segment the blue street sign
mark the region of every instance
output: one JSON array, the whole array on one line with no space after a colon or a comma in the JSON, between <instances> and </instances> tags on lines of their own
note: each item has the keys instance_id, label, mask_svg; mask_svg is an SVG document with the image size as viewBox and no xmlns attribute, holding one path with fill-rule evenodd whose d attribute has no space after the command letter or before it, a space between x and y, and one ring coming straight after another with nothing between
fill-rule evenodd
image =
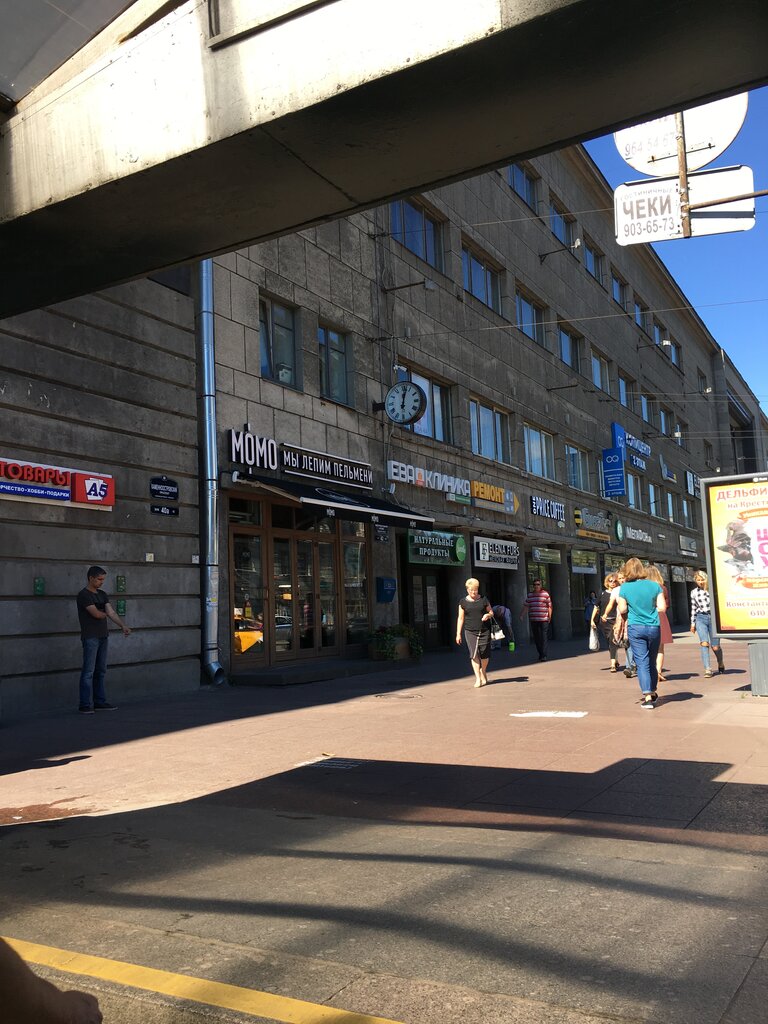
<instances>
[{"instance_id":1,"label":"blue street sign","mask_svg":"<svg viewBox=\"0 0 768 1024\"><path fill-rule=\"evenodd\" d=\"M624 471L623 449L619 447L602 449L602 458L604 493L604 497L614 497L626 495Z\"/></svg>"}]
</instances>

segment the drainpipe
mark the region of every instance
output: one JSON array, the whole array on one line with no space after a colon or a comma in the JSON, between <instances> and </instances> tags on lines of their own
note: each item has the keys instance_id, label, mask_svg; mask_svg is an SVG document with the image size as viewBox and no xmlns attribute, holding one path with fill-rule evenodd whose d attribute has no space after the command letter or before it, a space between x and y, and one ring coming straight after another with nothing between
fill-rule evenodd
<instances>
[{"instance_id":1,"label":"drainpipe","mask_svg":"<svg viewBox=\"0 0 768 1024\"><path fill-rule=\"evenodd\" d=\"M197 351L199 456L201 484L200 492L201 566L201 659L204 682L219 686L228 682L219 660L218 621L219 569L219 518L218 465L216 423L216 399L213 303L213 261L207 258L199 263L195 318L196 347Z\"/></svg>"}]
</instances>

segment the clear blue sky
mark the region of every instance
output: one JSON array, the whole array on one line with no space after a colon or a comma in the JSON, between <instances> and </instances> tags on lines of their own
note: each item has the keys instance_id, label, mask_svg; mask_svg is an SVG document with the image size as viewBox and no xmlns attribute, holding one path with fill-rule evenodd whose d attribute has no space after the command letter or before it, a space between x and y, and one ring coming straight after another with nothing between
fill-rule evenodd
<instances>
[{"instance_id":1,"label":"clear blue sky","mask_svg":"<svg viewBox=\"0 0 768 1024\"><path fill-rule=\"evenodd\" d=\"M767 196L756 199L756 224L752 230L658 243L654 247L717 342L723 346L761 402L763 410L768 413L768 202ZM706 169L744 164L753 169L755 190L768 189L768 91L768 87L750 93L746 120L738 136L727 150ZM586 148L612 186L642 178L642 174L621 160L612 135L586 143Z\"/></svg>"}]
</instances>

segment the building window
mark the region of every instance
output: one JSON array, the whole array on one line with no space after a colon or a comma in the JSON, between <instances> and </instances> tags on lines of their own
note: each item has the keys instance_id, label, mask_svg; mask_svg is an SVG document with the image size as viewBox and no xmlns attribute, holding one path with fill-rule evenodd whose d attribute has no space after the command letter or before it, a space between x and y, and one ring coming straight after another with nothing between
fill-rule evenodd
<instances>
[{"instance_id":1,"label":"building window","mask_svg":"<svg viewBox=\"0 0 768 1024\"><path fill-rule=\"evenodd\" d=\"M552 200L550 204L550 227L553 234L564 246L571 247L574 239L574 228L575 222L564 210L556 200Z\"/></svg>"},{"instance_id":2,"label":"building window","mask_svg":"<svg viewBox=\"0 0 768 1024\"><path fill-rule=\"evenodd\" d=\"M634 410L634 390L635 382L629 378L619 375L618 381L619 397L620 403L628 409Z\"/></svg>"},{"instance_id":3,"label":"building window","mask_svg":"<svg viewBox=\"0 0 768 1024\"><path fill-rule=\"evenodd\" d=\"M589 491L589 458L588 453L570 444L565 444L565 457L568 483L572 487L585 491Z\"/></svg>"},{"instance_id":4,"label":"building window","mask_svg":"<svg viewBox=\"0 0 768 1024\"><path fill-rule=\"evenodd\" d=\"M629 508L638 511L642 511L642 487L640 477L627 471L626 476L626 485L628 505Z\"/></svg>"},{"instance_id":5,"label":"building window","mask_svg":"<svg viewBox=\"0 0 768 1024\"><path fill-rule=\"evenodd\" d=\"M704 449L704 456L706 465L711 468L714 466L714 450L712 444L705 440L703 445Z\"/></svg>"},{"instance_id":6,"label":"building window","mask_svg":"<svg viewBox=\"0 0 768 1024\"><path fill-rule=\"evenodd\" d=\"M685 527L689 529L696 529L696 523L695 510L692 503L686 498L682 498L681 504L682 506L682 520Z\"/></svg>"},{"instance_id":7,"label":"building window","mask_svg":"<svg viewBox=\"0 0 768 1024\"><path fill-rule=\"evenodd\" d=\"M604 257L589 241L585 243L584 252L584 261L586 270L598 283L602 285L604 280Z\"/></svg>"},{"instance_id":8,"label":"building window","mask_svg":"<svg viewBox=\"0 0 768 1024\"><path fill-rule=\"evenodd\" d=\"M652 516L663 517L662 498L662 490L657 484L648 483L649 503L649 511Z\"/></svg>"},{"instance_id":9,"label":"building window","mask_svg":"<svg viewBox=\"0 0 768 1024\"><path fill-rule=\"evenodd\" d=\"M655 423L655 402L650 396L643 394L640 397L640 406L641 416L644 421L652 425Z\"/></svg>"},{"instance_id":10,"label":"building window","mask_svg":"<svg viewBox=\"0 0 768 1024\"><path fill-rule=\"evenodd\" d=\"M531 474L553 480L555 479L554 441L552 435L526 424L524 428L526 468Z\"/></svg>"},{"instance_id":11,"label":"building window","mask_svg":"<svg viewBox=\"0 0 768 1024\"><path fill-rule=\"evenodd\" d=\"M672 363L678 368L682 368L681 364L682 354L680 345L672 339L669 349L669 356Z\"/></svg>"},{"instance_id":12,"label":"building window","mask_svg":"<svg viewBox=\"0 0 768 1024\"><path fill-rule=\"evenodd\" d=\"M626 302L627 286L625 282L614 272L611 277L611 293L614 300L624 309L626 309Z\"/></svg>"},{"instance_id":13,"label":"building window","mask_svg":"<svg viewBox=\"0 0 768 1024\"><path fill-rule=\"evenodd\" d=\"M338 403L347 404L348 400L347 373L347 340L345 336L330 328L318 326L318 340L320 363L320 391L322 396Z\"/></svg>"},{"instance_id":14,"label":"building window","mask_svg":"<svg viewBox=\"0 0 768 1024\"><path fill-rule=\"evenodd\" d=\"M699 393L704 394L709 393L711 389L709 387L707 378L699 369L698 374L698 389Z\"/></svg>"},{"instance_id":15,"label":"building window","mask_svg":"<svg viewBox=\"0 0 768 1024\"><path fill-rule=\"evenodd\" d=\"M530 338L543 346L545 342L544 319L544 308L519 292L516 292L516 307L517 327Z\"/></svg>"},{"instance_id":16,"label":"building window","mask_svg":"<svg viewBox=\"0 0 768 1024\"><path fill-rule=\"evenodd\" d=\"M659 412L659 428L661 433L667 435L671 434L672 430L673 417L671 412L663 407L660 407Z\"/></svg>"},{"instance_id":17,"label":"building window","mask_svg":"<svg viewBox=\"0 0 768 1024\"><path fill-rule=\"evenodd\" d=\"M441 223L427 213L425 209L413 200L401 199L391 203L391 232L394 239L402 244L410 251L437 269L442 271Z\"/></svg>"},{"instance_id":18,"label":"building window","mask_svg":"<svg viewBox=\"0 0 768 1024\"><path fill-rule=\"evenodd\" d=\"M610 383L608 363L605 358L598 353L593 349L591 355L592 381L595 386L606 393L610 394Z\"/></svg>"},{"instance_id":19,"label":"building window","mask_svg":"<svg viewBox=\"0 0 768 1024\"><path fill-rule=\"evenodd\" d=\"M515 163L511 165L507 168L508 181L513 190L531 209L536 210L536 178L530 170L523 165Z\"/></svg>"},{"instance_id":20,"label":"building window","mask_svg":"<svg viewBox=\"0 0 768 1024\"><path fill-rule=\"evenodd\" d=\"M687 425L680 421L675 422L673 435L676 443L681 447L687 447Z\"/></svg>"},{"instance_id":21,"label":"building window","mask_svg":"<svg viewBox=\"0 0 768 1024\"><path fill-rule=\"evenodd\" d=\"M501 299L500 276L497 270L492 267L479 255L464 246L462 248L463 287L482 302L498 313L501 313Z\"/></svg>"},{"instance_id":22,"label":"building window","mask_svg":"<svg viewBox=\"0 0 768 1024\"><path fill-rule=\"evenodd\" d=\"M657 346L661 347L662 343L666 336L666 332L664 327L658 321L654 321L652 332L654 343Z\"/></svg>"},{"instance_id":23,"label":"building window","mask_svg":"<svg viewBox=\"0 0 768 1024\"><path fill-rule=\"evenodd\" d=\"M563 362L565 363L577 372L580 372L581 339L568 331L561 327L559 330L559 338L560 356Z\"/></svg>"},{"instance_id":24,"label":"building window","mask_svg":"<svg viewBox=\"0 0 768 1024\"><path fill-rule=\"evenodd\" d=\"M676 497L672 492L668 491L666 493L666 516L670 522L676 522Z\"/></svg>"},{"instance_id":25,"label":"building window","mask_svg":"<svg viewBox=\"0 0 768 1024\"><path fill-rule=\"evenodd\" d=\"M422 418L412 424L407 425L402 428L410 430L415 434L450 443L452 438L449 392L445 385L430 379L407 367L399 366L397 373L397 381L408 380L412 381L422 388L427 397L427 408Z\"/></svg>"},{"instance_id":26,"label":"building window","mask_svg":"<svg viewBox=\"0 0 768 1024\"><path fill-rule=\"evenodd\" d=\"M295 320L293 310L268 299L261 299L259 303L260 321L260 356L262 377L287 385L296 386Z\"/></svg>"},{"instance_id":27,"label":"building window","mask_svg":"<svg viewBox=\"0 0 768 1024\"><path fill-rule=\"evenodd\" d=\"M495 408L483 404L477 400L471 399L470 406L471 444L473 453L499 462L510 463L509 430L509 420L507 414Z\"/></svg>"},{"instance_id":28,"label":"building window","mask_svg":"<svg viewBox=\"0 0 768 1024\"><path fill-rule=\"evenodd\" d=\"M636 298L634 304L634 316L636 324L642 329L647 332L649 323L649 309L640 299Z\"/></svg>"}]
</instances>

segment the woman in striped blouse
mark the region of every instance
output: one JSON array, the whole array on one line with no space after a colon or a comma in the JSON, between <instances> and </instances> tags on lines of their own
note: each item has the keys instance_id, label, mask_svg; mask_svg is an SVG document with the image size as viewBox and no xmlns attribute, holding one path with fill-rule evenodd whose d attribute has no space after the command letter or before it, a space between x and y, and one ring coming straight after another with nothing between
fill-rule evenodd
<instances>
[{"instance_id":1,"label":"woman in striped blouse","mask_svg":"<svg viewBox=\"0 0 768 1024\"><path fill-rule=\"evenodd\" d=\"M705 671L705 677L712 677L714 673L710 666L710 647L714 653L717 661L719 674L725 672L722 652L719 639L712 631L711 612L711 597L708 588L708 577L704 571L699 571L694 576L695 587L691 592L691 633L697 632L700 644L700 652Z\"/></svg>"}]
</instances>

